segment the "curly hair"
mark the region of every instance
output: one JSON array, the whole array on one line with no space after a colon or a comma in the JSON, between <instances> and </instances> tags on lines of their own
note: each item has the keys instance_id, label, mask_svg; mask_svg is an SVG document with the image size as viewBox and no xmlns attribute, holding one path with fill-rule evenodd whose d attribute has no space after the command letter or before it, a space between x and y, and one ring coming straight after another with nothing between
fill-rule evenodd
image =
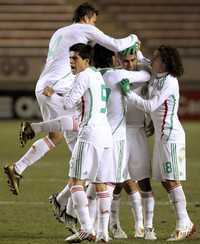
<instances>
[{"instance_id":1,"label":"curly hair","mask_svg":"<svg viewBox=\"0 0 200 244\"><path fill-rule=\"evenodd\" d=\"M166 67L166 71L170 74L175 77L177 77L181 76L184 72L184 70L182 62L178 51L176 48L169 46L161 45L158 49L161 58L163 63L164 63Z\"/></svg>"}]
</instances>

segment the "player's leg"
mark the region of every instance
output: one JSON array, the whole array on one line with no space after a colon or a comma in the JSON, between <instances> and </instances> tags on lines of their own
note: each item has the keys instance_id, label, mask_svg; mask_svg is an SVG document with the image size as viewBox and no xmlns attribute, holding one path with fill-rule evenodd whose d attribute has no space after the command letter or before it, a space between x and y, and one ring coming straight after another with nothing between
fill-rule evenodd
<instances>
[{"instance_id":1,"label":"player's leg","mask_svg":"<svg viewBox=\"0 0 200 244\"><path fill-rule=\"evenodd\" d=\"M128 163L130 177L131 179L139 182L144 179L150 178L151 174L151 167L149 153L148 148L148 144L146 136L143 128L127 128L128 151L128 155L129 165ZM141 194L144 217L144 239L149 240L154 240L157 238L156 237L153 226L154 199L153 196L151 189L150 192L146 194L145 192L145 195ZM143 190L144 189L146 189L144 184ZM148 183L144 181L143 183ZM152 188L148 188L148 190L150 189Z\"/></svg>"},{"instance_id":2,"label":"player's leg","mask_svg":"<svg viewBox=\"0 0 200 244\"><path fill-rule=\"evenodd\" d=\"M129 180L125 182L124 187L124 188L127 193L128 194L131 205L135 223L135 237L138 238L143 238L144 236L143 216L142 205L141 194L140 194L138 185L136 181Z\"/></svg>"},{"instance_id":3,"label":"player's leg","mask_svg":"<svg viewBox=\"0 0 200 244\"><path fill-rule=\"evenodd\" d=\"M40 133L41 132L48 132L46 133L53 132L58 132L73 131L77 131L78 129L78 118L74 116L62 116L48 121L36 123L32 123L26 122L27 121L21 123L20 136L20 142L23 148L24 145L25 147L26 142L29 140L34 138L36 134Z\"/></svg>"},{"instance_id":4,"label":"player's leg","mask_svg":"<svg viewBox=\"0 0 200 244\"><path fill-rule=\"evenodd\" d=\"M126 155L126 141L122 139L122 140L117 139L119 138L114 138L113 149L113 159L115 166L115 171L116 185L113 194L113 198L111 208L110 224L109 227L111 233L114 239L126 239L127 237L126 233L125 233L121 227L119 213L120 215L120 198L121 200L120 194L123 187L123 182L127 179L128 175Z\"/></svg>"},{"instance_id":5,"label":"player's leg","mask_svg":"<svg viewBox=\"0 0 200 244\"><path fill-rule=\"evenodd\" d=\"M8 177L8 178L10 189L14 194L18 194L19 192L19 176L20 174L21 176L25 169L33 164L43 157L46 153L53 149L63 138L63 134L59 132L52 132L47 136L43 138L39 139L35 142L33 144L29 150L16 162L13 165L9 166L5 166L5 172ZM54 96L54 97L50 99L40 93L36 94L36 95L38 102L42 115L44 121L46 121L59 116L62 115L66 114L66 112L63 107L63 99L58 96Z\"/></svg>"},{"instance_id":6,"label":"player's leg","mask_svg":"<svg viewBox=\"0 0 200 244\"><path fill-rule=\"evenodd\" d=\"M86 239L91 236L94 237L94 232L93 225L92 221L90 217L88 205L88 199L85 191L84 190L84 179L94 180L95 176L97 172L98 165L96 165L97 160L96 159L96 154L94 146L92 144L81 141L78 139L75 145L70 162L70 166L69 175L72 181L72 187L70 188L73 205L76 211L78 219L80 223L81 227L81 231L72 236L66 238L66 241L70 242L73 241Z\"/></svg>"},{"instance_id":7,"label":"player's leg","mask_svg":"<svg viewBox=\"0 0 200 244\"><path fill-rule=\"evenodd\" d=\"M145 234L144 238L148 240L153 240L157 239L154 230L153 223L154 211L155 203L154 196L151 185L150 180L150 178L145 178L145 179L138 181L139 186L141 190L142 204L143 208L144 220L144 226Z\"/></svg>"},{"instance_id":8,"label":"player's leg","mask_svg":"<svg viewBox=\"0 0 200 244\"><path fill-rule=\"evenodd\" d=\"M185 149L185 145L178 143L170 143L170 142L163 144L159 144L158 141L156 145L159 150L159 154L160 158L157 158L159 162L158 167L160 171L160 175L157 174L157 180L159 178L169 195L169 198L174 207L175 214L176 218L176 227L174 232L168 240L169 241L176 241L185 239L192 235L195 231L195 226L190 219L186 207L186 200L185 195L180 182L181 181L186 179L186 172Z\"/></svg>"},{"instance_id":9,"label":"player's leg","mask_svg":"<svg viewBox=\"0 0 200 244\"><path fill-rule=\"evenodd\" d=\"M110 222L109 227L111 233L114 239L126 239L127 237L127 235L122 228L120 222L120 208L121 196L121 192L123 188L123 183L117 183L114 189L113 194L113 198L111 206Z\"/></svg>"}]
</instances>

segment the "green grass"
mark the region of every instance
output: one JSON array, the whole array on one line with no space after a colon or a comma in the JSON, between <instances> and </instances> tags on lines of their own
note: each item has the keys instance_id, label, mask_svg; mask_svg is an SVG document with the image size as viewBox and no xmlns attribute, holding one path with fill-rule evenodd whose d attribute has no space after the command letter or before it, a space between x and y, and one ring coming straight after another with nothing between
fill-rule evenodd
<instances>
[{"instance_id":1,"label":"green grass","mask_svg":"<svg viewBox=\"0 0 200 244\"><path fill-rule=\"evenodd\" d=\"M0 135L0 155L1 159L0 182L0 244L57 244L64 243L64 238L69 234L65 229L63 225L56 222L53 217L50 207L48 203L48 198L51 193L58 191L63 187L67 179L67 168L69 157L69 153L64 143L60 144L55 151L51 152L36 164L26 170L24 174L23 187L21 194L18 196L11 195L7 188L6 179L3 174L2 169L4 163L19 159L28 148L22 149L18 146L18 133L19 121L2 121L0 124L1 137ZM193 221L199 226L200 222L200 189L199 176L200 172L199 149L200 127L198 123L184 123L187 137L187 168L188 176L187 181L183 184L188 202L188 211ZM154 191L156 200L155 217L155 228L159 239L153 243L166 243L165 240L173 230L175 226L175 220L172 207L169 205L167 195L158 182L153 181ZM133 220L131 210L128 201L127 195L123 193L120 216L121 218L121 224L130 237L128 240L114 241L110 243L121 243L125 244L136 243L147 243L147 241L141 240L135 240L133 237ZM198 231L190 240L179 242L182 243L200 243L200 235Z\"/></svg>"}]
</instances>

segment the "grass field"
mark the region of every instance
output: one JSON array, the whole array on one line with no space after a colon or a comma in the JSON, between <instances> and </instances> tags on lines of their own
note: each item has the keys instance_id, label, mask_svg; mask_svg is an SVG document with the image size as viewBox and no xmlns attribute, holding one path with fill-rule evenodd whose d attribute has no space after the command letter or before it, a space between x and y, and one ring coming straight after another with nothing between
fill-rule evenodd
<instances>
[{"instance_id":1,"label":"grass field","mask_svg":"<svg viewBox=\"0 0 200 244\"><path fill-rule=\"evenodd\" d=\"M19 121L2 121L0 124L1 137L0 135L0 158L1 162L0 179L0 244L57 244L64 243L64 238L69 234L65 229L63 225L56 222L53 217L48 201L49 195L61 189L64 185L66 181L67 169L69 154L64 143L59 146L55 151L50 153L37 163L24 172L23 188L19 196L11 195L7 188L6 181L2 171L4 162L10 162L19 158L29 148L21 149L18 144L18 133ZM192 219L196 224L199 229L200 222L200 149L199 145L200 133L200 123L184 123L184 127L186 131L187 139L187 169L188 175L187 182L184 183L184 188L188 202L188 210ZM174 229L175 221L172 208L169 204L167 195L159 183L153 181L154 191L156 200L155 217L155 228L157 233L158 239L155 243L166 243L165 239L169 236ZM111 243L121 243L125 244L134 243L147 243L147 241L141 240L137 240L133 238L133 220L127 196L123 194L121 209L121 222L123 227L130 237L128 240L112 241ZM182 243L200 244L200 235L198 229L196 233L190 240L179 242Z\"/></svg>"}]
</instances>

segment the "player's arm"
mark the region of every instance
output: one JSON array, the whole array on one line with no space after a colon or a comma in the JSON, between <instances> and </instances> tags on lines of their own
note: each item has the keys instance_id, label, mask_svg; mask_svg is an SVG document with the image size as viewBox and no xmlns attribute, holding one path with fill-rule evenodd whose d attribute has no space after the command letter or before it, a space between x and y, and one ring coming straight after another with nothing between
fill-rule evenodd
<instances>
[{"instance_id":1,"label":"player's arm","mask_svg":"<svg viewBox=\"0 0 200 244\"><path fill-rule=\"evenodd\" d=\"M138 43L139 41L137 36L133 34L132 34L125 38L117 39L111 37L105 34L97 28L94 26L90 25L88 29L87 35L89 40L97 43L115 52L119 52L129 47L134 45L138 45Z\"/></svg>"},{"instance_id":2,"label":"player's arm","mask_svg":"<svg viewBox=\"0 0 200 244\"><path fill-rule=\"evenodd\" d=\"M120 82L120 85L123 92L127 97L129 101L133 104L139 109L144 111L148 113L154 111L161 106L168 97L173 94L173 87L169 84L166 83L160 91L157 91L157 92L152 98L147 100L138 95L130 89L130 83L128 86L128 80L125 80Z\"/></svg>"},{"instance_id":3,"label":"player's arm","mask_svg":"<svg viewBox=\"0 0 200 244\"><path fill-rule=\"evenodd\" d=\"M84 73L79 73L81 74L77 75L75 82L70 92L67 93L64 97L64 101L65 107L69 109L74 107L80 102L81 98L84 94L87 89L88 89L89 85L89 77Z\"/></svg>"},{"instance_id":4,"label":"player's arm","mask_svg":"<svg viewBox=\"0 0 200 244\"><path fill-rule=\"evenodd\" d=\"M125 71L124 69L124 78L127 78L128 79L130 83L143 83L149 81L151 77L150 73L144 70L136 71Z\"/></svg>"}]
</instances>

